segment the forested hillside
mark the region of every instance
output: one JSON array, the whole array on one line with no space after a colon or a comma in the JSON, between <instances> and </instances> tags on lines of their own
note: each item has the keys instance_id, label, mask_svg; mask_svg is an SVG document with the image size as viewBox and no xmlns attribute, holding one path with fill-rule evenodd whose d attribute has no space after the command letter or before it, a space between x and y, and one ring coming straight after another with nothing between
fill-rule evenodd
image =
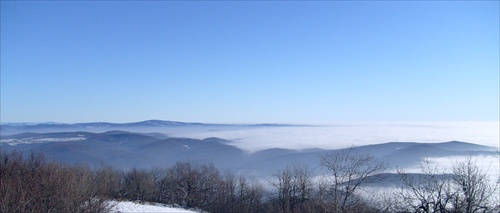
<instances>
[{"instance_id":1,"label":"forested hillside","mask_svg":"<svg viewBox=\"0 0 500 213\"><path fill-rule=\"evenodd\" d=\"M24 156L18 152L2 153L0 157L0 212L107 212L111 210L109 200L130 200L147 201L181 206L188 209L198 209L210 212L449 212L496 212L500 211L498 192L498 182L490 181L488 175L481 170L472 157L466 161L457 163L451 173L444 175L423 164L422 174L416 176L400 170L397 174L385 174L386 164L369 154L361 154L349 149L342 152L331 152L320 157L321 166L327 171L322 177L314 176L311 168L306 165L295 164L276 171L267 184L235 174L230 171L220 171L211 164L199 164L188 162L178 162L171 166L154 169L134 169L122 171L106 166L94 169L84 166L72 166L47 160L41 155ZM362 193L364 186L380 182L385 178L396 176L403 185L384 196L367 196Z\"/></svg>"}]
</instances>

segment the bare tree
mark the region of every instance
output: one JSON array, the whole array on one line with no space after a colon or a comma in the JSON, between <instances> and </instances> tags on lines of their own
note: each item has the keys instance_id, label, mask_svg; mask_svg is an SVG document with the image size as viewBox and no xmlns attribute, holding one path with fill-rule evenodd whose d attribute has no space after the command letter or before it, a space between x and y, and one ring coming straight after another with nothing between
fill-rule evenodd
<instances>
[{"instance_id":1,"label":"bare tree","mask_svg":"<svg viewBox=\"0 0 500 213\"><path fill-rule=\"evenodd\" d=\"M126 192L124 196L129 199L134 200L149 201L154 193L154 180L152 175L149 171L134 168L128 172L124 176L124 181Z\"/></svg>"},{"instance_id":2,"label":"bare tree","mask_svg":"<svg viewBox=\"0 0 500 213\"><path fill-rule=\"evenodd\" d=\"M398 173L403 183L403 186L395 192L395 196L399 198L401 203L393 208L397 211L428 212L446 212L452 204L452 197L454 192L451 189L451 184L449 180L451 176L446 174L442 174L436 167L431 167L430 162L426 160L420 165L422 174L407 174L403 169L398 169Z\"/></svg>"},{"instance_id":3,"label":"bare tree","mask_svg":"<svg viewBox=\"0 0 500 213\"><path fill-rule=\"evenodd\" d=\"M256 180L251 180L249 184L247 181L248 186L249 186L246 190L242 191L241 189L243 185L240 177L240 191L244 192L240 194L240 203L243 208L246 212L261 212L261 206L264 195L264 188L261 183L260 183Z\"/></svg>"},{"instance_id":4,"label":"bare tree","mask_svg":"<svg viewBox=\"0 0 500 213\"><path fill-rule=\"evenodd\" d=\"M436 167L432 168L429 162L425 161L421 166L422 174L408 174L401 170L397 170L401 176L404 186L394 194L400 203L395 207L394 211L431 212L463 212L467 213L478 212L498 212L498 183L489 180L488 173L478 166L475 158L471 156L467 160L454 163L451 175L441 172Z\"/></svg>"},{"instance_id":5,"label":"bare tree","mask_svg":"<svg viewBox=\"0 0 500 213\"><path fill-rule=\"evenodd\" d=\"M282 212L304 212L305 208L305 203L311 199L312 195L313 188L312 177L312 170L306 165L293 164L295 165L288 167L281 171L279 171L274 175L277 181L270 183L275 187L278 192L276 198L279 203L279 210Z\"/></svg>"},{"instance_id":6,"label":"bare tree","mask_svg":"<svg viewBox=\"0 0 500 213\"><path fill-rule=\"evenodd\" d=\"M114 198L119 196L121 180L122 176L121 172L112 168L113 167L101 165L99 168L95 169L93 173L94 175L94 184L97 189L97 193L102 196L106 198Z\"/></svg>"},{"instance_id":7,"label":"bare tree","mask_svg":"<svg viewBox=\"0 0 500 213\"><path fill-rule=\"evenodd\" d=\"M212 165L204 165L200 166L195 164L189 163L179 162L169 169L169 174L170 184L167 184L172 187L174 202L187 207L194 207L205 208L211 206L217 201L213 199L217 198L216 193L221 183L221 178L218 170Z\"/></svg>"},{"instance_id":8,"label":"bare tree","mask_svg":"<svg viewBox=\"0 0 500 213\"><path fill-rule=\"evenodd\" d=\"M493 210L495 204L490 201L494 199L498 192L498 185L489 179L487 171L483 171L477 163L477 159L470 156L467 160L455 163L453 167L453 182L456 192L453 197L455 205L455 211L468 213L479 212L487 212Z\"/></svg>"},{"instance_id":9,"label":"bare tree","mask_svg":"<svg viewBox=\"0 0 500 213\"><path fill-rule=\"evenodd\" d=\"M262 201L264 190L262 186L255 181L248 181L244 176L238 176L234 175L234 173L227 171L223 177L222 181L219 187L217 195L217 201L211 210L213 212L259 212Z\"/></svg>"},{"instance_id":10,"label":"bare tree","mask_svg":"<svg viewBox=\"0 0 500 213\"><path fill-rule=\"evenodd\" d=\"M319 198L321 205L326 209L333 209L334 212L342 212L357 211L365 205L355 194L363 184L378 181L377 179L370 177L376 174L382 173L387 167L385 163L376 160L374 156L367 153L361 153L356 151L354 147L343 150L325 153L320 158L320 166L326 170L323 180L320 181Z\"/></svg>"}]
</instances>

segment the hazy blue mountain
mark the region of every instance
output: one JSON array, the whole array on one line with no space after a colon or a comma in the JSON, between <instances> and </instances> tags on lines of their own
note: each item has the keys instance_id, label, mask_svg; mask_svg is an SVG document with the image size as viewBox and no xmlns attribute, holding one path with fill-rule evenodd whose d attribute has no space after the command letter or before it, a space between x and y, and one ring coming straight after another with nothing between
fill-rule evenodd
<instances>
[{"instance_id":1,"label":"hazy blue mountain","mask_svg":"<svg viewBox=\"0 0 500 213\"><path fill-rule=\"evenodd\" d=\"M263 127L276 127L297 126L299 125L277 124L212 124L206 123L184 122L157 120L146 120L146 121L127 123L92 122L88 123L77 123L71 124L50 122L40 123L4 123L0 124L0 135L9 135L27 132L45 133L54 132L73 132L77 131L94 132L100 133L113 130L132 131L137 132L136 130L153 130L148 132L155 132L153 131L168 128L206 128L208 131L211 128L240 128ZM145 131L138 131L143 132Z\"/></svg>"},{"instance_id":2,"label":"hazy blue mountain","mask_svg":"<svg viewBox=\"0 0 500 213\"><path fill-rule=\"evenodd\" d=\"M250 154L232 145L232 141L216 138L197 139L185 138L174 138L158 133L135 133L117 130L100 133L85 132L25 133L1 136L0 151L11 151L15 150L26 153L44 153L47 158L73 164L86 164L92 167L96 167L104 164L123 169L164 167L172 165L178 161L188 161L201 164L212 163L221 170L230 169L242 174L260 177L267 177L293 163L307 164L312 168L318 168L319 157L326 152L339 152L345 149L331 150L315 149L295 150L275 148L258 151ZM352 153L369 153L386 162L391 166L411 166L417 164L427 157L467 156L472 152L483 154L491 154L497 152L496 148L469 143L455 141L439 143L395 142L354 147ZM321 170L315 169L316 173L320 174ZM154 126L158 123L149 123Z\"/></svg>"}]
</instances>

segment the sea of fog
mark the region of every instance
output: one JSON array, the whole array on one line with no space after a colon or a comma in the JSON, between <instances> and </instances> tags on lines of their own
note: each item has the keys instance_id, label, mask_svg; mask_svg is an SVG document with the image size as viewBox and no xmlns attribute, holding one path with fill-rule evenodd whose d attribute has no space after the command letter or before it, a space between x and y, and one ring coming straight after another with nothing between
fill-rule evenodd
<instances>
[{"instance_id":1,"label":"sea of fog","mask_svg":"<svg viewBox=\"0 0 500 213\"><path fill-rule=\"evenodd\" d=\"M389 142L437 142L458 141L469 142L498 148L500 143L500 122L435 122L391 123L372 122L370 123L337 123L329 125L311 126L261 127L226 129L221 129L184 131L178 131L172 130L166 133L173 137L184 137L202 139L210 137L216 137L233 141L233 145L249 152L272 148L302 149L315 148L332 149Z\"/></svg>"}]
</instances>

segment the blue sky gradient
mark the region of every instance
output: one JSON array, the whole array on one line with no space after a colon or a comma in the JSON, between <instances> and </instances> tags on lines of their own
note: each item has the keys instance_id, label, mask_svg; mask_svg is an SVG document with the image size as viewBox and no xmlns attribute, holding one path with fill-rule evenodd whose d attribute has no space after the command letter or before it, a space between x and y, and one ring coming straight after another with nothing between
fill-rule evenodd
<instances>
[{"instance_id":1,"label":"blue sky gradient","mask_svg":"<svg viewBox=\"0 0 500 213\"><path fill-rule=\"evenodd\" d=\"M154 119L223 123L329 123L343 121L499 121L500 96L499 1L381 2L209 2L119 1L95 2L91 1L71 2L1 1L1 122L83 122L94 121L127 122Z\"/></svg>"}]
</instances>

